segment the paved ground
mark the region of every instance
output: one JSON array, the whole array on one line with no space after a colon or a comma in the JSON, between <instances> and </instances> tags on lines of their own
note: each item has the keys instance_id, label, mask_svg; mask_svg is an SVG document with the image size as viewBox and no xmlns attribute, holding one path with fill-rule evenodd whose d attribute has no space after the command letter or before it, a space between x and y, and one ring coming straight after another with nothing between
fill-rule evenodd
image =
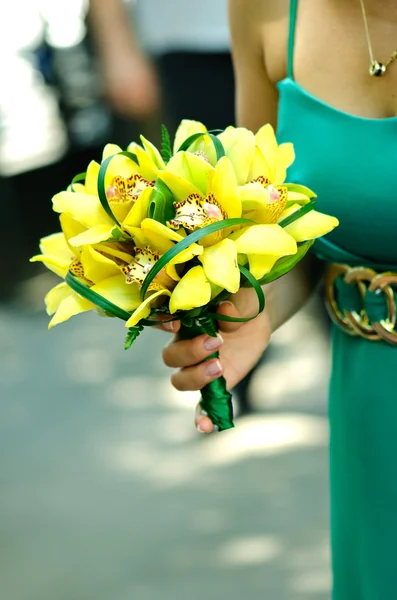
<instances>
[{"instance_id":1,"label":"paved ground","mask_svg":"<svg viewBox=\"0 0 397 600\"><path fill-rule=\"evenodd\" d=\"M168 374L159 357L163 333L146 333L128 353L122 349L124 331L122 323L85 315L47 333L47 317L33 305L0 305L0 584L2 600L236 600L329 600L328 499L326 396L328 361L327 342L316 326L312 310L305 312L278 333L267 362L258 372L252 386L253 400L259 411L256 415L240 419L234 431L207 437L198 435L191 425L194 396L177 394L168 384Z\"/></svg>"}]
</instances>

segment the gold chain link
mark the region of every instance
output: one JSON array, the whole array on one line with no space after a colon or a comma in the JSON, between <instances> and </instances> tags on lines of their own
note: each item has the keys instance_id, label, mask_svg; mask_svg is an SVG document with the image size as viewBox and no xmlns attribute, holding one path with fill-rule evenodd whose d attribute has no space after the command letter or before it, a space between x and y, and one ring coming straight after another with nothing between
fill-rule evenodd
<instances>
[{"instance_id":1,"label":"gold chain link","mask_svg":"<svg viewBox=\"0 0 397 600\"><path fill-rule=\"evenodd\" d=\"M396 298L393 287L397 287L397 273L387 272L378 274L372 269L357 267L352 268L347 265L331 264L327 271L325 281L325 295L326 305L331 318L345 333L354 336L359 336L372 341L383 340L397 347L397 315ZM341 276L348 285L357 285L361 298L364 299L366 292L384 293L388 312L387 318L378 322L370 322L367 314L364 309L359 313L339 308L335 294L335 280Z\"/></svg>"}]
</instances>

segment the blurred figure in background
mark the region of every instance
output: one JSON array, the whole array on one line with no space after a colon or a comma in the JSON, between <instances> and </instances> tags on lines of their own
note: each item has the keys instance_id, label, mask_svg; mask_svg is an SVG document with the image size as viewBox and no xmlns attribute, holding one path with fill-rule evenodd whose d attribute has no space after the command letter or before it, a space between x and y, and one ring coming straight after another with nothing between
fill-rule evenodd
<instances>
[{"instance_id":1,"label":"blurred figure in background","mask_svg":"<svg viewBox=\"0 0 397 600\"><path fill-rule=\"evenodd\" d=\"M81 170L88 160L97 154L111 133L111 115L100 97L100 81L89 50L85 21L89 0L54 1L50 0L16 0L0 5L0 17L2 25L2 35L0 39L0 74L3 84L0 88L0 198L3 215L0 240L1 251L6 251L18 230L18 250L0 265L0 297L13 296L15 286L25 277L34 273L34 267L27 262L28 258L37 248L37 238L57 229L57 216L51 212L51 197L70 182L73 175Z\"/></svg>"},{"instance_id":2,"label":"blurred figure in background","mask_svg":"<svg viewBox=\"0 0 397 600\"><path fill-rule=\"evenodd\" d=\"M107 97L114 107L126 116L134 119L150 116L159 110L161 96L162 104L162 118L173 135L181 118L190 118L202 121L211 129L216 128L222 129L234 122L234 82L232 62L229 50L229 39L226 0L173 0L169 3L162 0L138 0L126 2L122 0L91 0L90 14L93 34L97 43Z\"/></svg>"}]
</instances>

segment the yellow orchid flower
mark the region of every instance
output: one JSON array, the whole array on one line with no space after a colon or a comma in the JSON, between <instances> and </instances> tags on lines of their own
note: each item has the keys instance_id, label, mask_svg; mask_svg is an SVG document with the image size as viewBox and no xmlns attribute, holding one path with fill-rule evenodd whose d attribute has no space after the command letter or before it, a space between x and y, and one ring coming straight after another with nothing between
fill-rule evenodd
<instances>
[{"instance_id":1,"label":"yellow orchid flower","mask_svg":"<svg viewBox=\"0 0 397 600\"><path fill-rule=\"evenodd\" d=\"M176 232L169 229L160 223L151 219L145 219L139 227L130 228L130 232L135 244L130 262L122 267L126 283L136 285L140 291L147 275L164 254L173 247L175 243L185 238ZM150 316L152 309L162 304L170 295L180 278L175 265L187 261L203 252L203 248L195 244L184 252L184 257L179 256L173 261L169 261L166 265L155 277L149 286L147 293L126 324L127 327L133 327L141 320Z\"/></svg>"},{"instance_id":2,"label":"yellow orchid flower","mask_svg":"<svg viewBox=\"0 0 397 600\"><path fill-rule=\"evenodd\" d=\"M285 226L285 231L298 242L302 242L315 239L323 236L330 232L339 225L338 219L332 216L327 215L317 211L312 210L301 217L289 225ZM283 212L280 218L280 221L286 218L301 208L297 203Z\"/></svg>"},{"instance_id":3,"label":"yellow orchid flower","mask_svg":"<svg viewBox=\"0 0 397 600\"><path fill-rule=\"evenodd\" d=\"M293 144L277 144L273 128L268 124L259 130L256 136L246 128L229 127L217 136L224 148L226 155L233 167L238 185L238 190L242 205L242 216L262 224L275 224L290 201L297 201L301 203L307 202L314 194L299 185L298 193L280 185L285 179L286 169L294 160ZM188 152L189 160L180 152L173 158L166 170L188 181L204 192L203 183L211 171L211 165L217 163L209 160L208 147L215 151L211 140L208 136L204 136L193 143ZM195 133L206 133L206 128L202 123L191 121L183 121L178 131L178 148L184 139ZM312 195L307 196L301 190Z\"/></svg>"},{"instance_id":4,"label":"yellow orchid flower","mask_svg":"<svg viewBox=\"0 0 397 600\"><path fill-rule=\"evenodd\" d=\"M278 222L280 216L286 208L289 197L288 189L284 186L273 186L268 179L263 176L260 176L248 184L239 187L240 198L242 203L243 217L250 219L260 224L273 224Z\"/></svg>"},{"instance_id":5,"label":"yellow orchid flower","mask_svg":"<svg viewBox=\"0 0 397 600\"><path fill-rule=\"evenodd\" d=\"M69 271L83 283L108 300L127 311L134 310L141 303L138 286L129 286L125 281L124 276L121 271L123 262L111 255L106 246L99 248L87 246L79 252L74 253L70 247L64 233L62 232L41 239L40 247L42 254L32 257L30 262L40 262L64 279ZM49 328L65 321L77 314L98 308L94 304L78 295L65 283L61 283L51 290L46 297L47 313L53 316ZM124 262L126 257L129 261L129 255L125 255ZM72 225L69 220L68 225Z\"/></svg>"},{"instance_id":6,"label":"yellow orchid flower","mask_svg":"<svg viewBox=\"0 0 397 600\"><path fill-rule=\"evenodd\" d=\"M184 228L187 232L191 232L216 222L231 218L241 217L242 207L238 192L236 177L231 163L228 158L224 157L218 162L215 168L211 168L205 161L189 153L179 153L170 162L165 171L159 172L158 176L168 187L176 200L174 204L176 212L175 217L169 222L169 226L177 230ZM202 245L207 246L215 244L225 237L225 231L208 235L201 241ZM191 174L190 179L185 179L187 169ZM202 189L206 178L206 190ZM206 172L206 177L202 174Z\"/></svg>"},{"instance_id":7,"label":"yellow orchid flower","mask_svg":"<svg viewBox=\"0 0 397 600\"><path fill-rule=\"evenodd\" d=\"M186 140L193 135L198 134L204 134L208 132L207 128L202 122L191 120L182 120L176 132L173 150L174 155L178 154L179 149ZM212 141L209 135L202 135L190 145L188 152L200 157L212 166L215 166L217 161L216 152Z\"/></svg>"},{"instance_id":8,"label":"yellow orchid flower","mask_svg":"<svg viewBox=\"0 0 397 600\"><path fill-rule=\"evenodd\" d=\"M229 239L225 239L216 244L205 248L198 244L192 244L171 260L156 276L148 289L148 295L126 324L130 327L137 324L140 320L149 316L152 309L165 301L167 296L170 297L170 308L171 314L177 310L188 310L187 306L194 308L201 306L204 299L215 297L221 291L225 289L232 293L238 292L240 284L240 274L237 262L237 249L235 243ZM174 243L182 241L185 237L161 224L151 219L147 219L142 222L141 228L132 233L136 245L134 262L122 268L126 281L136 283L141 287L146 276L161 256L157 249L161 247L164 252L173 247ZM176 269L176 265L182 265L197 256L202 264L192 268L181 278Z\"/></svg>"},{"instance_id":9,"label":"yellow orchid flower","mask_svg":"<svg viewBox=\"0 0 397 600\"><path fill-rule=\"evenodd\" d=\"M198 121L193 120L183 119L177 129L175 136L173 151L175 155L181 146L185 141L187 139L193 135L199 133L207 133L207 127L202 123Z\"/></svg>"},{"instance_id":10,"label":"yellow orchid flower","mask_svg":"<svg viewBox=\"0 0 397 600\"><path fill-rule=\"evenodd\" d=\"M138 226L141 220L146 217L158 170L165 166L157 149L148 141L142 137L143 148L137 145L134 149L139 165L129 158L121 154L122 150L119 146L112 144L105 146L103 153L102 162L110 159L106 172L105 181L105 193L110 209L121 226L121 230L128 231L128 227ZM70 243L75 246L98 243L112 238L113 232L118 229L113 221L103 208L98 197L98 179L100 168L100 163L93 161L89 164L86 174L85 184L75 184L67 190L56 195L53 199L53 207L56 212L67 214L86 227L79 235L71 239Z\"/></svg>"}]
</instances>

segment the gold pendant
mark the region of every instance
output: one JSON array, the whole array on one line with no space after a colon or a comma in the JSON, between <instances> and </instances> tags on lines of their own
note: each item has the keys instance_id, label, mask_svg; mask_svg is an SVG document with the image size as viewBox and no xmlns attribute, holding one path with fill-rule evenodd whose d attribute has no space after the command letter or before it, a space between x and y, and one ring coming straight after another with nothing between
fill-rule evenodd
<instances>
[{"instance_id":1,"label":"gold pendant","mask_svg":"<svg viewBox=\"0 0 397 600\"><path fill-rule=\"evenodd\" d=\"M372 76L378 77L384 75L386 71L386 67L384 64L380 63L377 61L373 61L370 66L369 73Z\"/></svg>"}]
</instances>

